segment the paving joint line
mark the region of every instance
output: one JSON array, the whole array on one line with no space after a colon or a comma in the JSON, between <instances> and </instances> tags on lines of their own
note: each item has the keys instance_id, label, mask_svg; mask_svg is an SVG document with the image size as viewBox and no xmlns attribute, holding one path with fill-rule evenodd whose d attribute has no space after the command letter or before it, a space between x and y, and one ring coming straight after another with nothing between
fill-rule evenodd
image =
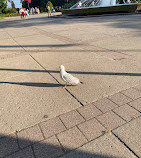
<instances>
[{"instance_id":1,"label":"paving joint line","mask_svg":"<svg viewBox=\"0 0 141 158\"><path fill-rule=\"evenodd\" d=\"M39 63L31 54L29 54L32 59L46 71L58 84L62 86L62 84L60 84L60 83L50 72L46 70L46 68ZM76 100L78 100L76 101L80 103L80 105L84 106L84 105L81 101L76 98L76 96L74 96L67 88L63 88Z\"/></svg>"},{"instance_id":2,"label":"paving joint line","mask_svg":"<svg viewBox=\"0 0 141 158\"><path fill-rule=\"evenodd\" d=\"M127 102L128 105L140 113L141 113L141 111L140 111L128 103ZM139 98L138 97L138 99L139 99ZM134 100L133 99L133 101L134 101Z\"/></svg>"},{"instance_id":3,"label":"paving joint line","mask_svg":"<svg viewBox=\"0 0 141 158\"><path fill-rule=\"evenodd\" d=\"M25 48L16 41L7 31L5 31L11 38L14 42L15 40L15 44L16 43L26 52L27 52Z\"/></svg>"},{"instance_id":4,"label":"paving joint line","mask_svg":"<svg viewBox=\"0 0 141 158\"><path fill-rule=\"evenodd\" d=\"M19 139L16 131L15 135L16 133L17 142L19 150L21 149L19 143Z\"/></svg>"},{"instance_id":5,"label":"paving joint line","mask_svg":"<svg viewBox=\"0 0 141 158\"><path fill-rule=\"evenodd\" d=\"M140 158L128 145L123 141L114 133L112 132L114 131L111 131L112 133L123 145L131 152L138 158Z\"/></svg>"},{"instance_id":6,"label":"paving joint line","mask_svg":"<svg viewBox=\"0 0 141 158\"><path fill-rule=\"evenodd\" d=\"M87 121L84 116L80 113L78 109L80 109L78 108L76 109L75 109L84 120L85 121Z\"/></svg>"},{"instance_id":7,"label":"paving joint line","mask_svg":"<svg viewBox=\"0 0 141 158\"><path fill-rule=\"evenodd\" d=\"M87 140L87 144L89 142L88 138L87 138L80 128L79 128L77 124L76 127L81 133L85 138Z\"/></svg>"},{"instance_id":8,"label":"paving joint line","mask_svg":"<svg viewBox=\"0 0 141 158\"><path fill-rule=\"evenodd\" d=\"M115 112L114 113L114 109L110 110L119 117L126 122L129 122L123 118L118 114ZM124 105L123 104L123 106L124 106ZM117 108L118 108L118 107L117 106ZM116 109L116 108L115 107L115 109Z\"/></svg>"},{"instance_id":9,"label":"paving joint line","mask_svg":"<svg viewBox=\"0 0 141 158\"><path fill-rule=\"evenodd\" d=\"M65 131L69 129L70 128L67 128L65 124L60 117L59 115L58 117L60 121L61 121L65 128L64 132ZM63 115L63 114L62 113L62 115ZM60 133L61 133L61 132L60 131Z\"/></svg>"},{"instance_id":10,"label":"paving joint line","mask_svg":"<svg viewBox=\"0 0 141 158\"><path fill-rule=\"evenodd\" d=\"M37 124L42 134L43 138L43 140L47 138L45 136L40 125L40 123Z\"/></svg>"},{"instance_id":11,"label":"paving joint line","mask_svg":"<svg viewBox=\"0 0 141 158\"><path fill-rule=\"evenodd\" d=\"M65 155L66 153L66 152L58 137L57 136L58 134L53 135L55 136L59 143L63 152L63 153L64 154L60 155L61 156Z\"/></svg>"},{"instance_id":12,"label":"paving joint line","mask_svg":"<svg viewBox=\"0 0 141 158\"><path fill-rule=\"evenodd\" d=\"M31 146L31 148L34 158L37 158L35 152L34 151L33 144L29 146Z\"/></svg>"}]
</instances>

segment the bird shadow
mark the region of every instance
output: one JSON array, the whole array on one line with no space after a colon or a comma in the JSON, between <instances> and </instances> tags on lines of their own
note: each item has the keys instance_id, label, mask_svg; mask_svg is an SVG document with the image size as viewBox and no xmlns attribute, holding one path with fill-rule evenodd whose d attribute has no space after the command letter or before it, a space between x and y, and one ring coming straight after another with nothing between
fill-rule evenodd
<instances>
[{"instance_id":1,"label":"bird shadow","mask_svg":"<svg viewBox=\"0 0 141 158\"><path fill-rule=\"evenodd\" d=\"M46 83L32 82L0 82L2 84L9 84L20 85L25 86L38 87L64 87L65 85L66 84L61 84L57 83L59 84L55 83ZM75 86L77 85L67 85L68 87Z\"/></svg>"}]
</instances>

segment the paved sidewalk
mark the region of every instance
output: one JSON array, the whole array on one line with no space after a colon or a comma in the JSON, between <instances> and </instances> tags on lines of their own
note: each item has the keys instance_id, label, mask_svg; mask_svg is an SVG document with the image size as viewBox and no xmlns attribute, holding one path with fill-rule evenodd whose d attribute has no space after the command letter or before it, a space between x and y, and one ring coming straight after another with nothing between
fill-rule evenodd
<instances>
[{"instance_id":1,"label":"paved sidewalk","mask_svg":"<svg viewBox=\"0 0 141 158\"><path fill-rule=\"evenodd\" d=\"M37 124L31 127L22 130L0 139L1 157L11 155L6 158L25 157L25 153L27 156L26 157L34 157L38 158L43 157L59 157L65 155L63 158L73 157L76 158L83 157L81 158L97 157L103 157L107 158L114 157L141 157L141 145L140 141L141 135L140 129L141 131L141 115L140 96L136 97L136 99L133 99L133 96L135 96L135 92L141 95L141 87L134 87L118 93L106 98L104 98L88 105L76 109L67 113L58 116L54 118ZM76 150L73 152L74 149L78 149Z\"/></svg>"},{"instance_id":2,"label":"paved sidewalk","mask_svg":"<svg viewBox=\"0 0 141 158\"><path fill-rule=\"evenodd\" d=\"M141 44L140 28L141 30L140 14L86 17L58 17L48 18L46 13L40 15L36 15L24 20L17 17L0 20L0 103L0 157L11 158L55 158L59 157L66 158L93 158L91 157L106 158L141 157L141 125L141 72L141 55L140 53L141 49L140 42ZM77 86L68 86L66 90L63 88L64 84L60 78L58 68L62 63L65 66L67 71L80 79L84 83Z\"/></svg>"}]
</instances>

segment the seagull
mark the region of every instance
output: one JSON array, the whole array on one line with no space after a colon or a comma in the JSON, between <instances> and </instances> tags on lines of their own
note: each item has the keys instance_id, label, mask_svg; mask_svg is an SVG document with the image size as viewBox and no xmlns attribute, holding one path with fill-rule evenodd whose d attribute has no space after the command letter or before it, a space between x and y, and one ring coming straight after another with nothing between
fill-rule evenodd
<instances>
[{"instance_id":1,"label":"seagull","mask_svg":"<svg viewBox=\"0 0 141 158\"><path fill-rule=\"evenodd\" d=\"M80 82L80 80L78 78L74 77L70 74L65 71L65 68L63 65L59 66L60 72L60 76L63 81L66 82L64 89L65 88L67 87L67 83L70 83L72 85L73 84L77 84L82 83L83 85L83 82Z\"/></svg>"}]
</instances>

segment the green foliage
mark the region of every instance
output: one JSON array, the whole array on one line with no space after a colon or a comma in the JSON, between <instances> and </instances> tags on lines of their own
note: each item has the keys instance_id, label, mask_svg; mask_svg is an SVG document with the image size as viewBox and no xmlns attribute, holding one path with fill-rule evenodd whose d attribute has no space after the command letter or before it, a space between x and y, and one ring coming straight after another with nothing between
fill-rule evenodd
<instances>
[{"instance_id":1,"label":"green foliage","mask_svg":"<svg viewBox=\"0 0 141 158\"><path fill-rule=\"evenodd\" d=\"M0 14L0 18L3 17L4 17L17 16L19 16L19 13L9 13L5 14Z\"/></svg>"},{"instance_id":2,"label":"green foliage","mask_svg":"<svg viewBox=\"0 0 141 158\"><path fill-rule=\"evenodd\" d=\"M22 7L25 8L26 8L26 2L24 1L22 1Z\"/></svg>"},{"instance_id":3,"label":"green foliage","mask_svg":"<svg viewBox=\"0 0 141 158\"><path fill-rule=\"evenodd\" d=\"M15 8L15 6L14 1L11 1L11 6L14 10Z\"/></svg>"},{"instance_id":4,"label":"green foliage","mask_svg":"<svg viewBox=\"0 0 141 158\"><path fill-rule=\"evenodd\" d=\"M12 8L9 8L5 9L5 14L16 13L16 9Z\"/></svg>"},{"instance_id":5,"label":"green foliage","mask_svg":"<svg viewBox=\"0 0 141 158\"><path fill-rule=\"evenodd\" d=\"M5 9L7 8L7 0L0 0L0 14L5 13Z\"/></svg>"},{"instance_id":6,"label":"green foliage","mask_svg":"<svg viewBox=\"0 0 141 158\"><path fill-rule=\"evenodd\" d=\"M49 2L48 0L47 5L51 6L50 7L51 13L52 11L52 9L53 5L50 0Z\"/></svg>"}]
</instances>

